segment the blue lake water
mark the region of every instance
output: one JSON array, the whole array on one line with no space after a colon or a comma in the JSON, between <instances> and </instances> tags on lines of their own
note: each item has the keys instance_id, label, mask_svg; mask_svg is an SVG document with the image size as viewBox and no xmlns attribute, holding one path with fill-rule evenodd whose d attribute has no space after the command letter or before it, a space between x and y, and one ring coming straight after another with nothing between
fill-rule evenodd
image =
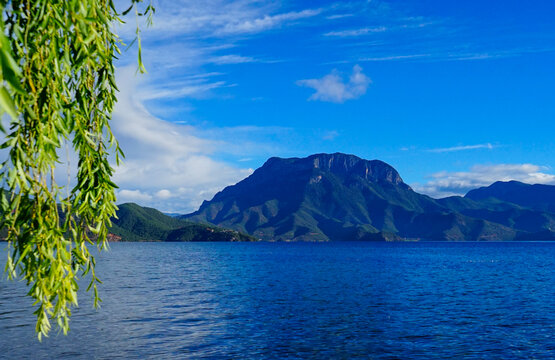
<instances>
[{"instance_id":1,"label":"blue lake water","mask_svg":"<svg viewBox=\"0 0 555 360\"><path fill-rule=\"evenodd\" d=\"M69 336L55 334L41 343L36 340L31 304L21 283L0 280L0 359L137 358L291 359L295 358L334 359L485 359L555 359L555 244L551 243L113 243L110 250L98 256L97 270L104 283L100 289L103 301L101 310L92 309L90 294L80 294L80 308L74 311ZM3 269L6 253L2 252L0 263Z\"/></svg>"}]
</instances>

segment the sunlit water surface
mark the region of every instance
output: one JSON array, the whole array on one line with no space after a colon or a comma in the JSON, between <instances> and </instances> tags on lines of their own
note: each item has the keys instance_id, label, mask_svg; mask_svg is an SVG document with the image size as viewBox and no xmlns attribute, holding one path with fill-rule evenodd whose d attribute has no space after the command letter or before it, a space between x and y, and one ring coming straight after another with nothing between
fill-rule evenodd
<instances>
[{"instance_id":1,"label":"sunlit water surface","mask_svg":"<svg viewBox=\"0 0 555 360\"><path fill-rule=\"evenodd\" d=\"M451 359L555 359L555 244L549 243L169 243L113 243L109 252L99 255L97 270L104 283L100 289L103 301L101 310L92 309L90 294L80 294L80 308L74 312L69 336L53 334L40 344L35 338L31 302L22 283L0 280L0 357L8 359L145 358L285 359L289 358L348 359ZM0 262L3 269L6 255L3 251Z\"/></svg>"}]
</instances>

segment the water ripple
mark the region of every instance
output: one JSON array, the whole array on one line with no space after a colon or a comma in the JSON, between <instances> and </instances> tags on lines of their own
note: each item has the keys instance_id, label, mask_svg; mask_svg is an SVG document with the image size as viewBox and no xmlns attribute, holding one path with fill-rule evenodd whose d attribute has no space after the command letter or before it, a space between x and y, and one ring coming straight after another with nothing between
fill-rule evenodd
<instances>
[{"instance_id":1,"label":"water ripple","mask_svg":"<svg viewBox=\"0 0 555 360\"><path fill-rule=\"evenodd\" d=\"M187 358L202 359L432 359L550 359L555 358L555 299L553 292L555 288L555 244L545 243L334 243L318 244L256 243L252 244L230 243L119 243L111 245L111 252L99 255L97 271L105 283L101 286L102 310L92 310L90 294L80 293L81 307L74 312L69 337L53 334L41 344L35 340L32 310L22 283L0 280L0 359L91 359Z\"/></svg>"}]
</instances>

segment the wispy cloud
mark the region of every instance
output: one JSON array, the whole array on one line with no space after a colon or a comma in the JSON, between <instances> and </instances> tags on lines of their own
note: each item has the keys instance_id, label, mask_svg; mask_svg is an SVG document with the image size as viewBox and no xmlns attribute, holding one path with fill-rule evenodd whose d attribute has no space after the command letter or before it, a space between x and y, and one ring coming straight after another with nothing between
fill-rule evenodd
<instances>
[{"instance_id":1,"label":"wispy cloud","mask_svg":"<svg viewBox=\"0 0 555 360\"><path fill-rule=\"evenodd\" d=\"M276 28L281 26L289 22L302 19L313 17L321 13L323 9L306 9L306 10L290 12L273 15L264 15L264 16L252 19L245 19L237 21L228 22L225 26L218 30L217 33L222 34L231 34L254 33Z\"/></svg>"},{"instance_id":2,"label":"wispy cloud","mask_svg":"<svg viewBox=\"0 0 555 360\"><path fill-rule=\"evenodd\" d=\"M368 34L374 33L378 33L387 31L387 28L384 26L380 26L378 27L369 27L351 30L335 31L328 32L324 34L324 36L343 37L355 37Z\"/></svg>"},{"instance_id":3,"label":"wispy cloud","mask_svg":"<svg viewBox=\"0 0 555 360\"><path fill-rule=\"evenodd\" d=\"M322 138L323 140L332 141L336 139L339 136L339 132L335 130L330 130L332 131L327 131L323 134Z\"/></svg>"},{"instance_id":4,"label":"wispy cloud","mask_svg":"<svg viewBox=\"0 0 555 360\"><path fill-rule=\"evenodd\" d=\"M551 52L555 51L555 47L551 46L535 48L517 48L498 50L486 50L473 52L457 51L451 52L444 56L439 55L435 57L439 60L458 61L487 60L492 59L508 58L537 53Z\"/></svg>"},{"instance_id":5,"label":"wispy cloud","mask_svg":"<svg viewBox=\"0 0 555 360\"><path fill-rule=\"evenodd\" d=\"M233 86L233 84L228 84L223 81L217 81L215 82L204 82L197 84L193 82L177 82L165 84L148 86L150 87L144 89L138 96L141 100L168 99L174 99L187 97L190 98L197 98L207 94L212 90L219 88Z\"/></svg>"},{"instance_id":6,"label":"wispy cloud","mask_svg":"<svg viewBox=\"0 0 555 360\"><path fill-rule=\"evenodd\" d=\"M337 70L333 70L330 74L318 79L307 79L297 81L297 85L311 88L317 91L309 97L309 100L316 100L329 102L342 103L348 100L359 98L366 93L368 87L371 83L371 79L364 74L361 67L355 64L353 71L348 80L344 79Z\"/></svg>"},{"instance_id":7,"label":"wispy cloud","mask_svg":"<svg viewBox=\"0 0 555 360\"><path fill-rule=\"evenodd\" d=\"M489 150L493 149L498 146L492 145L491 143L487 143L485 144L467 145L463 145L444 148L428 149L427 152L437 153L454 152L470 150L483 149L489 149Z\"/></svg>"},{"instance_id":8,"label":"wispy cloud","mask_svg":"<svg viewBox=\"0 0 555 360\"><path fill-rule=\"evenodd\" d=\"M427 20L421 17L402 17L398 19L394 18L390 19L384 18L376 18L374 22L385 24L383 25L335 31L326 32L323 36L334 37L340 37L344 38L353 37L359 37L375 33L396 32L405 32L416 29L419 29L438 24L438 21Z\"/></svg>"},{"instance_id":9,"label":"wispy cloud","mask_svg":"<svg viewBox=\"0 0 555 360\"><path fill-rule=\"evenodd\" d=\"M352 17L356 14L346 13L344 14L337 14L326 16L326 19L330 20L341 19L351 17Z\"/></svg>"},{"instance_id":10,"label":"wispy cloud","mask_svg":"<svg viewBox=\"0 0 555 360\"><path fill-rule=\"evenodd\" d=\"M217 56L210 59L209 58L209 62L216 64L237 64L248 63L257 62L257 60L252 57L231 54L229 55Z\"/></svg>"},{"instance_id":11,"label":"wispy cloud","mask_svg":"<svg viewBox=\"0 0 555 360\"><path fill-rule=\"evenodd\" d=\"M391 61L407 60L412 59L419 59L429 57L432 55L430 54L412 54L410 55L396 55L390 56L372 57L360 58L359 61L364 62L370 62Z\"/></svg>"},{"instance_id":12,"label":"wispy cloud","mask_svg":"<svg viewBox=\"0 0 555 360\"><path fill-rule=\"evenodd\" d=\"M118 70L118 84L120 92L112 124L112 128L126 154L123 164L116 168L114 180L120 188L117 194L118 202L133 201L143 205L152 206L165 211L186 212L195 210L202 201L210 198L223 187L237 182L251 173L252 169L239 168L218 159L217 154L223 150L234 149L236 156L244 157L252 152L243 152L224 139L237 138L232 136L234 130L219 129L220 136L201 131L193 126L169 123L153 116L143 105L139 92L142 80L135 77L133 66ZM262 149L267 143L258 144L252 140L249 151L264 153Z\"/></svg>"},{"instance_id":13,"label":"wispy cloud","mask_svg":"<svg viewBox=\"0 0 555 360\"><path fill-rule=\"evenodd\" d=\"M509 34L514 32L514 23L508 31L503 31L503 24L496 25L464 21L459 18L448 18L433 16L424 16L406 13L403 8L391 2L373 2L366 5L366 9L360 10L365 7L361 1L358 5L360 12L351 11L348 13L355 13L362 26L344 28L345 22L339 22L331 30L323 31L323 35L328 38L340 38L333 43L341 42L340 46L347 48L352 44L351 53L345 52L340 53L341 58L329 62L402 61L437 62L442 61L479 61L515 57L530 54L555 51L552 34L523 31L520 39L511 38ZM361 43L362 39L370 38L376 41L372 46Z\"/></svg>"},{"instance_id":14,"label":"wispy cloud","mask_svg":"<svg viewBox=\"0 0 555 360\"><path fill-rule=\"evenodd\" d=\"M213 0L200 2L195 0L159 0L153 26L149 27L143 26L143 60L150 73L149 79L152 85L143 90L141 96L143 100L193 98L216 95L215 90L233 87L234 83L211 79L207 76L193 80L190 76L204 73L205 69L218 65L226 72L231 72L229 65L253 63L276 63L282 61L279 57L269 59L268 54L264 54L260 57L248 53L248 47L244 45L250 39L262 36L264 32L313 24L319 21L328 21L320 14L329 13L329 9L321 8L302 7L293 10L275 2L267 0L256 1L244 0ZM130 41L135 35L135 20L131 17L126 25L116 28L123 40ZM136 58L131 54L127 54L119 66L128 65ZM152 91L147 95L146 90Z\"/></svg>"},{"instance_id":15,"label":"wispy cloud","mask_svg":"<svg viewBox=\"0 0 555 360\"><path fill-rule=\"evenodd\" d=\"M402 54L385 55L387 54L357 58L356 61L361 62L374 62L397 61L439 62L444 61L472 61L487 60L516 57L529 54L555 51L555 47L549 47L534 49L526 49L518 48L507 50L495 50L470 52L466 49L446 48L427 49L435 51L428 53ZM380 42L376 45L382 45Z\"/></svg>"},{"instance_id":16,"label":"wispy cloud","mask_svg":"<svg viewBox=\"0 0 555 360\"><path fill-rule=\"evenodd\" d=\"M279 12L279 5L270 1L258 1L254 2L242 0L235 1L217 0L206 1L186 0L160 0L154 20L154 26L149 31L158 37L169 38L176 36L191 35L206 37L224 37L245 34L252 34L270 30L285 26L291 23L316 16L322 13L323 9L318 8L284 12ZM119 32L125 37L133 36L133 27L122 27Z\"/></svg>"},{"instance_id":17,"label":"wispy cloud","mask_svg":"<svg viewBox=\"0 0 555 360\"><path fill-rule=\"evenodd\" d=\"M489 185L497 181L506 181L515 180L531 184L555 184L555 175L548 172L550 168L543 166L531 164L498 164L494 165L477 165L472 167L469 171L463 172L449 172L445 171L436 173L430 176L431 180L424 184L412 184L411 186L417 191L433 197L438 198L456 195L463 195L475 188Z\"/></svg>"}]
</instances>

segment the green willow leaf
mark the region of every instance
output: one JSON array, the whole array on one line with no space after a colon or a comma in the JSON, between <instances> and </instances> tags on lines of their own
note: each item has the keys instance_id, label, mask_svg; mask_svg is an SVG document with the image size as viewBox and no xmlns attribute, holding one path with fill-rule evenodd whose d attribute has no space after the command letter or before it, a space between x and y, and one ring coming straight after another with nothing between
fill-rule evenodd
<instances>
[{"instance_id":1,"label":"green willow leaf","mask_svg":"<svg viewBox=\"0 0 555 360\"><path fill-rule=\"evenodd\" d=\"M29 287L28 295L34 299L37 335L39 340L48 335L53 323L58 325L64 334L68 332L72 306L77 306L77 279L89 274L94 291L94 304L100 303L95 283L100 283L94 271L96 262L86 246L95 242L100 249L105 249L110 218L115 215L115 184L109 179L114 172L108 160L113 152L118 159L122 152L110 129L110 121L116 99L115 69L114 64L121 42L113 30L113 24L123 22L112 0L68 0L0 1L0 109L12 117L9 132L1 129L4 134L0 147L8 154L0 169L0 180L5 186L2 193L0 226L7 231L8 259L5 270L10 278L21 277ZM60 155L70 145L78 158L77 185L69 190L70 184L56 184L54 176L55 167L64 162ZM135 13L150 16L155 9L139 0L129 0ZM142 58L138 56L138 69L143 70Z\"/></svg>"},{"instance_id":2,"label":"green willow leaf","mask_svg":"<svg viewBox=\"0 0 555 360\"><path fill-rule=\"evenodd\" d=\"M7 113L15 120L17 119L18 115L15 105L11 96L4 86L0 87L0 105L1 109Z\"/></svg>"}]
</instances>

